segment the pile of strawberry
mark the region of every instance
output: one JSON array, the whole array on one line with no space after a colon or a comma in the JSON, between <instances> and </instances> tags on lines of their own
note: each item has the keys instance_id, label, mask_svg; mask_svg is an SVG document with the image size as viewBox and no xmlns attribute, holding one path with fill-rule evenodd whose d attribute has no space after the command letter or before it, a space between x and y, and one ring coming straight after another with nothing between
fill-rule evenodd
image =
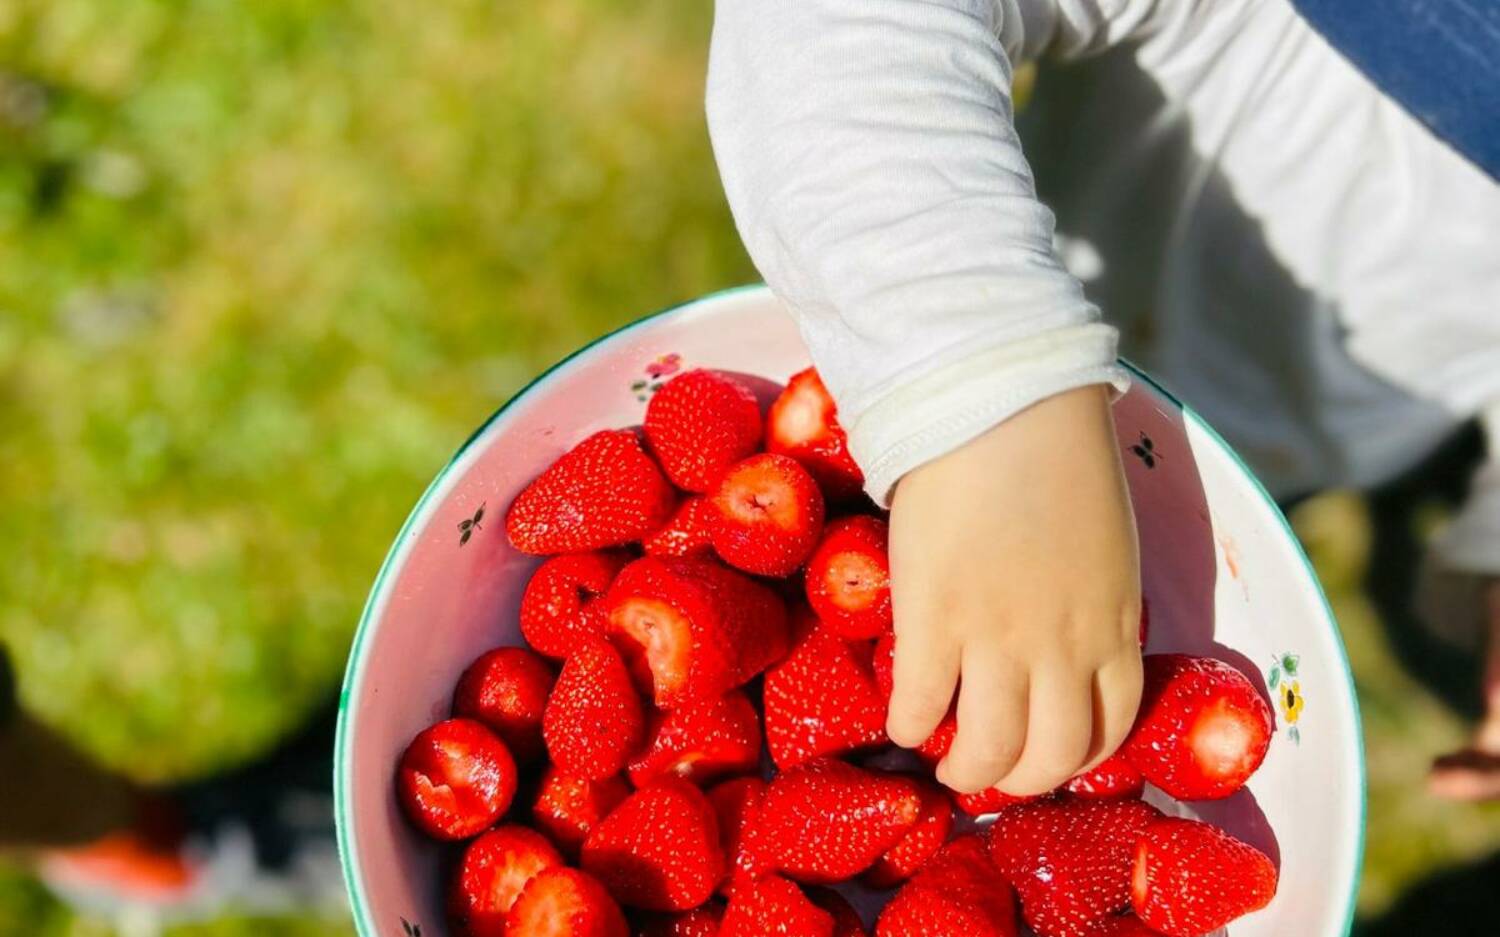
<instances>
[{"instance_id":1,"label":"pile of strawberry","mask_svg":"<svg viewBox=\"0 0 1500 937\"><path fill-rule=\"evenodd\" d=\"M1203 934L1270 902L1277 870L1263 853L1204 823L1167 817L1141 799L1146 782L1181 800L1222 798L1239 789L1263 759L1274 726L1268 706L1239 672L1216 660L1170 654L1146 658L1146 695L1132 735L1119 753L1049 796L1023 800L994 792L953 797L930 778L957 730L953 716L900 769L883 724L891 691L892 622L885 522L859 495L861 480L823 384L811 369L794 376L764 417L752 391L730 375L700 369L679 375L652 397L643 430L596 432L563 456L515 498L506 520L510 543L526 553L548 556L524 590L519 626L529 646L486 652L462 676L454 694L453 717L419 733L399 762L396 791L409 820L434 839L467 842L452 873L449 912L455 932L473 937L771 937L851 937L868 932L834 884L893 891L874 928L877 937L991 937L1017 934L1021 919L1042 937ZM997 816L987 830L956 812Z\"/></svg>"}]
</instances>

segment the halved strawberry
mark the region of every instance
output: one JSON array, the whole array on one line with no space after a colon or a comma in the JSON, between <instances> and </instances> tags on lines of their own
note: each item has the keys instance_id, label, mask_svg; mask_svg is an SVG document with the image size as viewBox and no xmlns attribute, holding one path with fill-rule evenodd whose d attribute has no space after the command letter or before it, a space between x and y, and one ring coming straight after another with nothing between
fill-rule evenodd
<instances>
[{"instance_id":1,"label":"halved strawberry","mask_svg":"<svg viewBox=\"0 0 1500 937\"><path fill-rule=\"evenodd\" d=\"M519 762L530 762L542 753L541 723L546 700L556 679L552 669L540 656L525 648L504 646L481 655L461 676L455 690L452 708L455 716L474 719L486 725L502 739Z\"/></svg>"},{"instance_id":2,"label":"halved strawberry","mask_svg":"<svg viewBox=\"0 0 1500 937\"><path fill-rule=\"evenodd\" d=\"M709 491L728 467L757 451L762 437L762 418L758 401L746 385L724 373L705 369L696 369L678 374L657 391L648 405L644 423L646 437L671 481L682 489L695 492Z\"/></svg>"},{"instance_id":3,"label":"halved strawberry","mask_svg":"<svg viewBox=\"0 0 1500 937\"><path fill-rule=\"evenodd\" d=\"M591 833L581 852L581 866L601 880L620 903L641 909L665 911L686 910L706 902L724 875L725 868L714 809L698 788L676 778L663 778L631 795Z\"/></svg>"},{"instance_id":4,"label":"halved strawberry","mask_svg":"<svg viewBox=\"0 0 1500 937\"><path fill-rule=\"evenodd\" d=\"M706 558L645 557L630 564L619 574L607 597L608 625L611 636L633 664L638 675L649 674L649 691L658 707L667 710L694 700L715 698L748 681L787 650L785 607L776 595L763 586Z\"/></svg>"},{"instance_id":5,"label":"halved strawberry","mask_svg":"<svg viewBox=\"0 0 1500 937\"><path fill-rule=\"evenodd\" d=\"M1122 751L1117 751L1094 768L1071 779L1064 786L1065 792L1081 798L1104 799L1138 798L1144 790L1144 778Z\"/></svg>"},{"instance_id":6,"label":"halved strawberry","mask_svg":"<svg viewBox=\"0 0 1500 937\"><path fill-rule=\"evenodd\" d=\"M1270 859L1258 850L1207 824L1187 819L1165 818L1151 824L1142 834L1134 851L1130 898L1139 919L1170 937L1187 937L1212 932L1241 916L1265 907L1276 894L1279 873Z\"/></svg>"},{"instance_id":7,"label":"halved strawberry","mask_svg":"<svg viewBox=\"0 0 1500 937\"><path fill-rule=\"evenodd\" d=\"M567 658L584 640L603 636L605 622L604 606L600 599L628 560L626 553L616 551L564 555L552 558L541 564L528 582L521 601L519 616L520 629L528 644L539 653L557 659Z\"/></svg>"},{"instance_id":8,"label":"halved strawberry","mask_svg":"<svg viewBox=\"0 0 1500 937\"><path fill-rule=\"evenodd\" d=\"M737 871L757 873L762 870L747 848L767 785L760 777L751 776L726 781L708 790L706 794L715 811L719 827L722 851L732 875Z\"/></svg>"},{"instance_id":9,"label":"halved strawberry","mask_svg":"<svg viewBox=\"0 0 1500 937\"><path fill-rule=\"evenodd\" d=\"M455 929L472 937L505 937L508 912L532 878L543 871L563 865L563 860L551 843L539 833L521 826L507 824L492 829L470 843L464 852L452 882L449 901L450 918Z\"/></svg>"},{"instance_id":10,"label":"halved strawberry","mask_svg":"<svg viewBox=\"0 0 1500 937\"><path fill-rule=\"evenodd\" d=\"M628 929L621 909L598 881L580 870L553 867L534 876L511 908L505 932L506 937L627 937Z\"/></svg>"},{"instance_id":11,"label":"halved strawberry","mask_svg":"<svg viewBox=\"0 0 1500 937\"><path fill-rule=\"evenodd\" d=\"M639 541L665 523L675 504L677 495L653 459L645 452L636 433L630 430L607 430L593 434L563 455L525 488L512 503L505 522L511 544L522 552L540 555L589 551Z\"/></svg>"},{"instance_id":12,"label":"halved strawberry","mask_svg":"<svg viewBox=\"0 0 1500 937\"><path fill-rule=\"evenodd\" d=\"M1143 697L1136 722L1123 747L1126 756L1151 784L1182 801L1225 798L1243 787L1265 757L1275 727L1270 707L1243 673L1217 659L1177 654L1145 656Z\"/></svg>"},{"instance_id":13,"label":"halved strawberry","mask_svg":"<svg viewBox=\"0 0 1500 937\"><path fill-rule=\"evenodd\" d=\"M660 556L684 556L707 555L713 552L711 526L716 514L714 506L705 496L687 497L680 503L664 526L642 542L643 549L647 555Z\"/></svg>"},{"instance_id":14,"label":"halved strawberry","mask_svg":"<svg viewBox=\"0 0 1500 937\"><path fill-rule=\"evenodd\" d=\"M763 690L766 740L774 762L784 770L822 755L833 755L877 746L889 741L885 732L886 704L875 682L869 645L847 642L817 623L808 612L798 609L798 639L791 652L767 672Z\"/></svg>"},{"instance_id":15,"label":"halved strawberry","mask_svg":"<svg viewBox=\"0 0 1500 937\"><path fill-rule=\"evenodd\" d=\"M879 889L891 888L915 874L946 843L953 826L953 805L944 791L933 785L922 783L919 787L921 798L919 817L903 838L864 873L863 879L866 884Z\"/></svg>"},{"instance_id":16,"label":"halved strawberry","mask_svg":"<svg viewBox=\"0 0 1500 937\"><path fill-rule=\"evenodd\" d=\"M737 884L733 891L721 926L720 937L834 937L834 920L832 915L812 902L795 883L776 875L769 875L757 880L746 877Z\"/></svg>"},{"instance_id":17,"label":"halved strawberry","mask_svg":"<svg viewBox=\"0 0 1500 937\"><path fill-rule=\"evenodd\" d=\"M474 836L494 824L509 806L516 790L517 776L515 763L505 744L483 724L469 719L452 719L437 723L418 734L403 753L397 772L397 796L411 822L426 834L439 840L458 840Z\"/></svg>"},{"instance_id":18,"label":"halved strawberry","mask_svg":"<svg viewBox=\"0 0 1500 937\"><path fill-rule=\"evenodd\" d=\"M863 474L850 456L845 431L838 422L836 405L815 369L809 368L791 376L786 387L771 406L766 416L766 447L768 451L793 456L813 474L831 501L839 501L858 496L864 484Z\"/></svg>"},{"instance_id":19,"label":"halved strawberry","mask_svg":"<svg viewBox=\"0 0 1500 937\"><path fill-rule=\"evenodd\" d=\"M806 890L807 898L820 908L829 913L833 920L832 937L868 937L860 917L848 900L838 892L828 888L814 887Z\"/></svg>"},{"instance_id":20,"label":"halved strawberry","mask_svg":"<svg viewBox=\"0 0 1500 937\"><path fill-rule=\"evenodd\" d=\"M645 724L641 705L627 669L617 650L606 641L595 639L580 646L565 662L543 715L543 737L551 760L568 773L590 780L600 780L619 773L643 740Z\"/></svg>"},{"instance_id":21,"label":"halved strawberry","mask_svg":"<svg viewBox=\"0 0 1500 937\"><path fill-rule=\"evenodd\" d=\"M948 844L889 901L878 918L875 934L881 937L1017 937L1015 904L1011 889L991 863L982 839L978 834L969 834Z\"/></svg>"},{"instance_id":22,"label":"halved strawberry","mask_svg":"<svg viewBox=\"0 0 1500 937\"><path fill-rule=\"evenodd\" d=\"M750 701L742 691L736 690L719 697L691 702L668 712L655 714L646 747L629 765L628 772L633 784L642 788L658 777L672 774L699 785L724 775L751 772L759 766L761 734L759 718Z\"/></svg>"},{"instance_id":23,"label":"halved strawberry","mask_svg":"<svg viewBox=\"0 0 1500 937\"><path fill-rule=\"evenodd\" d=\"M630 794L630 788L623 778L616 776L594 781L568 774L555 766L548 766L541 779L531 809L533 824L552 839L565 854L575 856L590 832Z\"/></svg>"},{"instance_id":24,"label":"halved strawberry","mask_svg":"<svg viewBox=\"0 0 1500 937\"><path fill-rule=\"evenodd\" d=\"M757 575L784 576L791 574L806 560L818 542L823 527L825 507L822 494L815 481L801 465L787 456L764 453L747 458L727 470L710 497L717 514L710 525L714 549L728 564Z\"/></svg>"},{"instance_id":25,"label":"halved strawberry","mask_svg":"<svg viewBox=\"0 0 1500 937\"><path fill-rule=\"evenodd\" d=\"M804 580L807 597L813 610L830 629L848 639L875 639L892 627L889 559L887 553L888 530L885 522L872 516L857 515L833 520L825 528L822 538L808 560Z\"/></svg>"},{"instance_id":26,"label":"halved strawberry","mask_svg":"<svg viewBox=\"0 0 1500 937\"><path fill-rule=\"evenodd\" d=\"M708 905L689 911L670 914L643 914L635 937L718 937L724 910L714 905Z\"/></svg>"}]
</instances>

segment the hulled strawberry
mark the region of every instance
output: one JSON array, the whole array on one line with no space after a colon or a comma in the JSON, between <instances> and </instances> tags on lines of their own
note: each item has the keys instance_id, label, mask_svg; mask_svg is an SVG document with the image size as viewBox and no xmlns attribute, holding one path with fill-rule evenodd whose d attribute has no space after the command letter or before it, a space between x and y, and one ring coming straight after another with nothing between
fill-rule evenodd
<instances>
[{"instance_id":1,"label":"hulled strawberry","mask_svg":"<svg viewBox=\"0 0 1500 937\"><path fill-rule=\"evenodd\" d=\"M758 777L750 776L726 781L708 790L706 794L715 812L719 828L722 851L732 876L737 871L756 873L762 869L747 847L767 785Z\"/></svg>"},{"instance_id":2,"label":"hulled strawberry","mask_svg":"<svg viewBox=\"0 0 1500 937\"><path fill-rule=\"evenodd\" d=\"M881 912L875 931L876 937L1014 937L1017 931L1015 906L1010 887L993 866L980 836L971 834L955 840L943 848L923 869L901 888Z\"/></svg>"},{"instance_id":3,"label":"hulled strawberry","mask_svg":"<svg viewBox=\"0 0 1500 937\"><path fill-rule=\"evenodd\" d=\"M623 659L607 641L595 639L580 646L565 662L543 715L543 738L552 761L567 773L591 780L600 780L619 773L643 740L645 724L642 707Z\"/></svg>"},{"instance_id":4,"label":"hulled strawberry","mask_svg":"<svg viewBox=\"0 0 1500 937\"><path fill-rule=\"evenodd\" d=\"M1063 788L1066 792L1080 798L1101 799L1119 799L1140 797L1144 788L1144 778L1122 751L1118 751L1089 771L1078 775L1068 781Z\"/></svg>"},{"instance_id":5,"label":"hulled strawberry","mask_svg":"<svg viewBox=\"0 0 1500 937\"><path fill-rule=\"evenodd\" d=\"M792 456L809 469L832 502L858 496L864 484L863 474L850 455L845 431L838 422L836 405L815 369L809 368L792 376L784 389L768 410L766 421L766 446L768 451Z\"/></svg>"},{"instance_id":6,"label":"hulled strawberry","mask_svg":"<svg viewBox=\"0 0 1500 937\"><path fill-rule=\"evenodd\" d=\"M938 787L928 784L919 784L921 801L918 819L902 839L864 873L863 880L872 887L880 889L891 888L912 876L945 845L953 825L953 806L946 793Z\"/></svg>"},{"instance_id":7,"label":"hulled strawberry","mask_svg":"<svg viewBox=\"0 0 1500 937\"><path fill-rule=\"evenodd\" d=\"M720 937L834 937L834 920L832 915L812 902L795 883L776 875L769 875L757 880L744 878L733 889L721 926Z\"/></svg>"},{"instance_id":8,"label":"hulled strawberry","mask_svg":"<svg viewBox=\"0 0 1500 937\"><path fill-rule=\"evenodd\" d=\"M590 834L581 851L581 866L602 881L621 904L648 910L669 911L686 910L702 904L711 896L725 871L714 808L697 788L676 778L663 778L631 795Z\"/></svg>"},{"instance_id":9,"label":"hulled strawberry","mask_svg":"<svg viewBox=\"0 0 1500 937\"><path fill-rule=\"evenodd\" d=\"M642 543L646 555L661 556L686 556L707 555L712 552L712 523L716 515L715 507L706 497L697 496L684 498L664 525Z\"/></svg>"},{"instance_id":10,"label":"hulled strawberry","mask_svg":"<svg viewBox=\"0 0 1500 937\"><path fill-rule=\"evenodd\" d=\"M652 398L647 408L644 424L645 435L670 480L685 491L705 492L711 489L726 469L757 451L762 437L762 420L759 403L748 387L725 373L697 368L672 377Z\"/></svg>"},{"instance_id":11,"label":"hulled strawberry","mask_svg":"<svg viewBox=\"0 0 1500 937\"><path fill-rule=\"evenodd\" d=\"M1242 915L1264 908L1276 894L1279 873L1271 860L1257 849L1203 822L1165 817L1148 826L1134 849L1130 901L1141 921L1170 937L1189 937L1212 932Z\"/></svg>"},{"instance_id":12,"label":"hulled strawberry","mask_svg":"<svg viewBox=\"0 0 1500 937\"><path fill-rule=\"evenodd\" d=\"M607 597L609 632L631 661L637 673L649 678L650 692L657 706L668 710L695 700L712 699L748 681L785 652L787 642L785 608L780 599L767 588L707 558L645 557L630 564L619 574Z\"/></svg>"},{"instance_id":13,"label":"hulled strawberry","mask_svg":"<svg viewBox=\"0 0 1500 937\"><path fill-rule=\"evenodd\" d=\"M727 470L710 496L716 515L711 522L711 538L716 553L732 566L759 576L787 576L803 564L818 542L824 523L825 502L816 482L798 462L786 456L764 453L745 459Z\"/></svg>"},{"instance_id":14,"label":"hulled strawberry","mask_svg":"<svg viewBox=\"0 0 1500 937\"><path fill-rule=\"evenodd\" d=\"M471 719L451 719L433 725L418 734L403 753L397 772L397 796L411 822L425 833L439 840L458 840L474 836L494 824L510 805L518 782L515 763L504 743L484 725Z\"/></svg>"},{"instance_id":15,"label":"hulled strawberry","mask_svg":"<svg viewBox=\"0 0 1500 937\"><path fill-rule=\"evenodd\" d=\"M860 917L851 904L838 892L828 888L815 887L807 889L806 894L809 900L829 914L833 921L832 937L868 937Z\"/></svg>"},{"instance_id":16,"label":"hulled strawberry","mask_svg":"<svg viewBox=\"0 0 1500 937\"><path fill-rule=\"evenodd\" d=\"M630 794L630 786L619 776L594 781L568 774L555 766L548 766L539 783L531 808L533 824L552 839L565 854L575 856L590 832Z\"/></svg>"},{"instance_id":17,"label":"hulled strawberry","mask_svg":"<svg viewBox=\"0 0 1500 937\"><path fill-rule=\"evenodd\" d=\"M546 701L556 678L550 666L534 652L521 647L502 647L481 655L461 676L455 690L452 707L454 716L474 719L484 724L499 736L520 763L530 762L542 753L541 721Z\"/></svg>"},{"instance_id":18,"label":"hulled strawberry","mask_svg":"<svg viewBox=\"0 0 1500 937\"><path fill-rule=\"evenodd\" d=\"M646 747L628 766L631 782L639 788L664 775L674 775L700 785L715 778L754 771L759 765L761 741L760 723L754 707L742 691L736 690L719 697L695 701L653 717Z\"/></svg>"},{"instance_id":19,"label":"hulled strawberry","mask_svg":"<svg viewBox=\"0 0 1500 937\"><path fill-rule=\"evenodd\" d=\"M511 908L504 937L628 937L627 925L619 907L600 883L590 875L575 869L553 867L534 876Z\"/></svg>"},{"instance_id":20,"label":"hulled strawberry","mask_svg":"<svg viewBox=\"0 0 1500 937\"><path fill-rule=\"evenodd\" d=\"M468 845L464 852L452 883L449 900L449 913L455 929L472 937L505 937L507 915L529 881L541 872L564 865L563 860L551 843L539 833L521 826L502 825L483 834Z\"/></svg>"},{"instance_id":21,"label":"hulled strawberry","mask_svg":"<svg viewBox=\"0 0 1500 937\"><path fill-rule=\"evenodd\" d=\"M1268 705L1245 676L1222 660L1178 654L1163 654L1144 657L1145 679L1138 719L1123 747L1126 756L1151 784L1182 801L1225 798L1241 788L1263 761L1274 730L1274 718Z\"/></svg>"},{"instance_id":22,"label":"hulled strawberry","mask_svg":"<svg viewBox=\"0 0 1500 937\"><path fill-rule=\"evenodd\" d=\"M567 657L585 640L602 636L605 624L604 605L601 598L627 561L627 555L618 551L560 555L544 562L531 577L523 594L519 615L520 628L528 644L539 653L559 660Z\"/></svg>"},{"instance_id":23,"label":"hulled strawberry","mask_svg":"<svg viewBox=\"0 0 1500 937\"><path fill-rule=\"evenodd\" d=\"M804 579L805 589L810 606L827 627L847 639L876 639L892 626L889 562L887 552L888 531L885 521L865 514L836 519L828 523L821 539L808 561Z\"/></svg>"},{"instance_id":24,"label":"hulled strawberry","mask_svg":"<svg viewBox=\"0 0 1500 937\"><path fill-rule=\"evenodd\" d=\"M668 914L661 913L642 915L640 924L636 931L636 937L718 937L723 910L714 906L704 906L690 911Z\"/></svg>"},{"instance_id":25,"label":"hulled strawberry","mask_svg":"<svg viewBox=\"0 0 1500 937\"><path fill-rule=\"evenodd\" d=\"M797 642L787 656L767 672L763 690L766 740L774 762L784 770L822 755L834 755L881 745L888 740L885 732L886 704L876 685L868 645L850 643L828 631L803 610L797 610Z\"/></svg>"}]
</instances>

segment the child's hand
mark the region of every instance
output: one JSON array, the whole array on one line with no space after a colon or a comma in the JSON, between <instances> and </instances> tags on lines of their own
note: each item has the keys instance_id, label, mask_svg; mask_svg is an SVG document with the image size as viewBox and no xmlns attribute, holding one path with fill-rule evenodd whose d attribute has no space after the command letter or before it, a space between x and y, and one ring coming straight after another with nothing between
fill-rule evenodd
<instances>
[{"instance_id":1,"label":"child's hand","mask_svg":"<svg viewBox=\"0 0 1500 937\"><path fill-rule=\"evenodd\" d=\"M1104 387L1090 387L1067 392L1039 403L950 454L916 469L900 481L892 506L890 546L897 643L888 732L896 743L913 748L925 740L947 712L960 678L957 737L937 776L960 793L997 786L1014 795L1042 794L1110 754L1128 733L1139 705L1142 673L1138 641L1140 593L1136 534Z\"/></svg>"}]
</instances>

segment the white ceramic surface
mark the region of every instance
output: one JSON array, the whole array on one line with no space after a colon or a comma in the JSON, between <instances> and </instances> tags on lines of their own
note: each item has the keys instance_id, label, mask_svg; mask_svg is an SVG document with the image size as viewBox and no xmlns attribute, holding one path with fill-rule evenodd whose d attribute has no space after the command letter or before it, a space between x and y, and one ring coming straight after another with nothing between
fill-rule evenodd
<instances>
[{"instance_id":1,"label":"white ceramic surface","mask_svg":"<svg viewBox=\"0 0 1500 937\"><path fill-rule=\"evenodd\" d=\"M435 479L397 537L372 591L354 642L341 701L335 783L341 852L357 924L364 937L445 937L440 895L441 851L408 828L393 797L393 766L406 744L423 727L446 716L452 687L461 670L486 648L520 641L515 612L533 560L506 545L503 512L522 486L568 447L596 429L639 423L651 389L679 369L706 366L782 380L807 364L807 354L790 320L763 287L719 293L638 322L585 348L541 376L482 426ZM1231 937L1341 937L1349 932L1362 847L1364 775L1357 707L1343 646L1313 574L1277 509L1223 441L1199 418L1145 378L1116 407L1117 426L1140 529L1144 584L1152 627L1149 650L1216 654L1239 667L1276 702L1277 730L1266 763L1246 790L1225 801L1186 808L1268 851L1281 865L1281 890L1271 906L1228 927ZM461 524L479 517L464 540Z\"/></svg>"}]
</instances>

